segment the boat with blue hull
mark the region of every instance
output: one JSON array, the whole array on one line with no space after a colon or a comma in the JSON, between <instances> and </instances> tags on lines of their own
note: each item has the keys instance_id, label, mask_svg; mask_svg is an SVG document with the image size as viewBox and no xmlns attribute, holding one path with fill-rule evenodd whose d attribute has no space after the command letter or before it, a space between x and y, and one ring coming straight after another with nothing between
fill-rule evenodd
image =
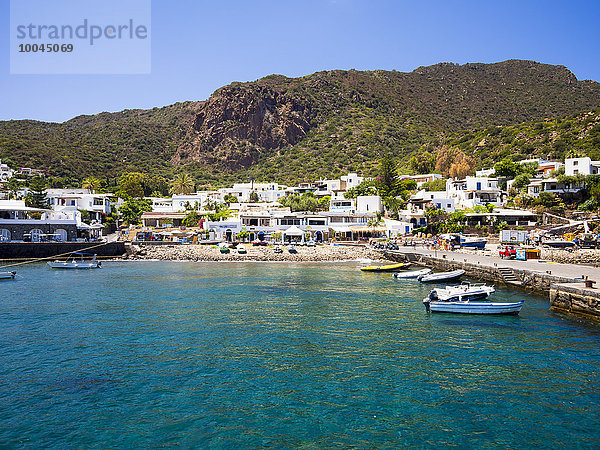
<instances>
[{"instance_id":1,"label":"boat with blue hull","mask_svg":"<svg viewBox=\"0 0 600 450\"><path fill-rule=\"evenodd\" d=\"M487 239L480 237L476 236L460 235L460 246L466 248L484 249L487 243Z\"/></svg>"},{"instance_id":2,"label":"boat with blue hull","mask_svg":"<svg viewBox=\"0 0 600 450\"><path fill-rule=\"evenodd\" d=\"M426 297L423 301L427 312L444 313L475 314L490 315L518 315L525 301L513 302L495 302L471 300L463 301L432 301Z\"/></svg>"}]
</instances>

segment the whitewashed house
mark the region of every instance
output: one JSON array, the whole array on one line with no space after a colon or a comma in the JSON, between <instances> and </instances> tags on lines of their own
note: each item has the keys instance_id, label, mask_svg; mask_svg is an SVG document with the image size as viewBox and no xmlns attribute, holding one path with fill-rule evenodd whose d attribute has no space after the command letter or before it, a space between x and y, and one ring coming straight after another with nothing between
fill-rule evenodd
<instances>
[{"instance_id":1,"label":"whitewashed house","mask_svg":"<svg viewBox=\"0 0 600 450\"><path fill-rule=\"evenodd\" d=\"M565 161L565 175L571 176L580 175L594 175L600 173L600 161L594 161L587 157L582 157L580 158L567 158Z\"/></svg>"},{"instance_id":2,"label":"whitewashed house","mask_svg":"<svg viewBox=\"0 0 600 450\"><path fill-rule=\"evenodd\" d=\"M7 164L3 164L0 160L0 182L5 182L9 180L12 176L13 172Z\"/></svg>"},{"instance_id":3,"label":"whitewashed house","mask_svg":"<svg viewBox=\"0 0 600 450\"><path fill-rule=\"evenodd\" d=\"M111 213L111 204L110 200L111 194L92 193L89 189L46 189L46 198L50 207L56 211L72 211L76 210L89 212L90 221L94 221L101 222L103 217Z\"/></svg>"},{"instance_id":4,"label":"whitewashed house","mask_svg":"<svg viewBox=\"0 0 600 450\"><path fill-rule=\"evenodd\" d=\"M482 205L491 204L495 206L502 206L502 192L499 187L497 178L479 177L472 177L468 176L464 179L448 179L446 183L446 191L449 199L455 199L455 206L458 208L471 208L478 205Z\"/></svg>"}]
</instances>

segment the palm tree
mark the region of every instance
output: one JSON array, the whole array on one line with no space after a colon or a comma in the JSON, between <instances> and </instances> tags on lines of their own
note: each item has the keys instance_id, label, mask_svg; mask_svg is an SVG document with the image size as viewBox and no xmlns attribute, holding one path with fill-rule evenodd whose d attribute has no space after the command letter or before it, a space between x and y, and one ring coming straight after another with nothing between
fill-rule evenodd
<instances>
[{"instance_id":1,"label":"palm tree","mask_svg":"<svg viewBox=\"0 0 600 450\"><path fill-rule=\"evenodd\" d=\"M194 181L190 175L186 173L182 173L175 176L175 177L172 183L171 190L172 194L189 194L193 192L195 188L195 184Z\"/></svg>"},{"instance_id":2,"label":"palm tree","mask_svg":"<svg viewBox=\"0 0 600 450\"><path fill-rule=\"evenodd\" d=\"M101 187L101 182L98 178L91 176L86 178L82 181L82 188L85 189L89 189L91 193L94 193L97 189Z\"/></svg>"}]
</instances>

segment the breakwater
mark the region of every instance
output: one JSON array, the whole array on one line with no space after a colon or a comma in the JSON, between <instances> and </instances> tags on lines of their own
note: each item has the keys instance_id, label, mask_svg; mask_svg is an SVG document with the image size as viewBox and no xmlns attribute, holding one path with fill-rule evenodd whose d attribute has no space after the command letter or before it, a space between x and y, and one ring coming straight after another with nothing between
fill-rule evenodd
<instances>
[{"instance_id":1,"label":"breakwater","mask_svg":"<svg viewBox=\"0 0 600 450\"><path fill-rule=\"evenodd\" d=\"M495 263L481 261L471 258L460 258L461 254L455 254L451 257L443 253L439 257L416 252L396 251L385 251L385 257L391 260L401 262L409 262L443 271L448 271L462 269L467 276L484 281L498 283L517 288L545 294L549 296L550 308L555 311L571 314L595 320L600 321L600 290L585 284L583 278L575 278L571 276L562 276L558 274L552 274L553 267L546 271L539 271L521 268L509 267L500 260Z\"/></svg>"},{"instance_id":2,"label":"breakwater","mask_svg":"<svg viewBox=\"0 0 600 450\"><path fill-rule=\"evenodd\" d=\"M99 243L81 242L41 242L37 243L29 242L6 242L0 244L0 260L32 259L41 258L46 258L72 252L85 252L94 253L101 257L119 257L126 253L124 242Z\"/></svg>"}]
</instances>

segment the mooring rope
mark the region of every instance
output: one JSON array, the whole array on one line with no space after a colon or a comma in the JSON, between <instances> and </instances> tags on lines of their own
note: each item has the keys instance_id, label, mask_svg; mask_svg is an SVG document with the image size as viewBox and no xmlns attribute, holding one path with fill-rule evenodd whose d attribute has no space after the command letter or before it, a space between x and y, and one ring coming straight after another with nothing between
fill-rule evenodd
<instances>
[{"instance_id":1,"label":"mooring rope","mask_svg":"<svg viewBox=\"0 0 600 450\"><path fill-rule=\"evenodd\" d=\"M77 252L82 252L88 250L108 244L108 242L104 242L99 244L84 248L79 250L66 252L59 254L46 257L37 258L25 261L15 263L6 265L0 266L0 269L22 265L41 261L55 258L71 254Z\"/></svg>"}]
</instances>

